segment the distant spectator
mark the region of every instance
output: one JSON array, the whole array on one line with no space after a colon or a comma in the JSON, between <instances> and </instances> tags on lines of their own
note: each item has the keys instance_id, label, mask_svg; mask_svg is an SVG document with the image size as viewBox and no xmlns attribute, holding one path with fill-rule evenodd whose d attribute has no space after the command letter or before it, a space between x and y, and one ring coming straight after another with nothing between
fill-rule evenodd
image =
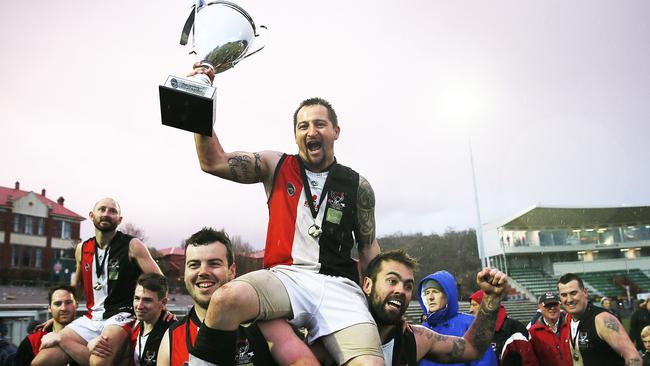
<instances>
[{"instance_id":1,"label":"distant spectator","mask_svg":"<svg viewBox=\"0 0 650 366\"><path fill-rule=\"evenodd\" d=\"M545 366L572 366L571 353L569 345L569 327L565 313L560 310L559 296L553 292L548 292L540 296L538 303L539 310L542 315L529 327L530 338L530 342L539 364Z\"/></svg>"},{"instance_id":2,"label":"distant spectator","mask_svg":"<svg viewBox=\"0 0 650 366\"><path fill-rule=\"evenodd\" d=\"M612 302L612 299L607 297L603 297L601 300L601 307L607 310L611 313L616 316L619 321L621 320L620 313L618 306L617 300L615 298Z\"/></svg>"},{"instance_id":3,"label":"distant spectator","mask_svg":"<svg viewBox=\"0 0 650 366\"><path fill-rule=\"evenodd\" d=\"M17 347L5 338L8 334L8 328L6 324L0 322L0 366L13 366L14 362L15 354L17 350Z\"/></svg>"},{"instance_id":4,"label":"distant spectator","mask_svg":"<svg viewBox=\"0 0 650 366\"><path fill-rule=\"evenodd\" d=\"M643 342L641 338L641 330L645 327L650 325L650 300L646 300L640 304L638 309L632 314L630 321L630 337L638 350L643 350L644 346Z\"/></svg>"},{"instance_id":5,"label":"distant spectator","mask_svg":"<svg viewBox=\"0 0 650 366\"><path fill-rule=\"evenodd\" d=\"M514 319L508 317L504 306L500 305L499 314L497 320L494 338L492 342L492 345L501 366L537 366L538 363L529 340L529 334L524 324ZM480 290L473 293L470 297L470 311L475 315L478 310L478 306L483 299L484 293Z\"/></svg>"},{"instance_id":6,"label":"distant spectator","mask_svg":"<svg viewBox=\"0 0 650 366\"><path fill-rule=\"evenodd\" d=\"M643 342L644 348L642 354L643 366L650 366L650 326L647 326L642 329L641 336Z\"/></svg>"},{"instance_id":7,"label":"distant spectator","mask_svg":"<svg viewBox=\"0 0 650 366\"><path fill-rule=\"evenodd\" d=\"M448 271L438 271L422 279L418 288L419 300L422 309L426 314L426 320L422 325L439 333L444 335L463 336L474 320L474 316L459 312L457 285L455 278ZM498 366L497 359L493 349L489 346L480 360L463 363L458 363L455 365L489 366ZM439 363L426 359L422 359L418 365L439 365Z\"/></svg>"},{"instance_id":8,"label":"distant spectator","mask_svg":"<svg viewBox=\"0 0 650 366\"><path fill-rule=\"evenodd\" d=\"M42 338L47 334L51 332L58 332L75 319L77 307L77 302L74 293L74 288L67 285L60 285L51 289L48 294L48 312L52 315L53 322L45 328L42 328L30 334L20 343L15 359L15 366L29 366L40 349Z\"/></svg>"}]
</instances>

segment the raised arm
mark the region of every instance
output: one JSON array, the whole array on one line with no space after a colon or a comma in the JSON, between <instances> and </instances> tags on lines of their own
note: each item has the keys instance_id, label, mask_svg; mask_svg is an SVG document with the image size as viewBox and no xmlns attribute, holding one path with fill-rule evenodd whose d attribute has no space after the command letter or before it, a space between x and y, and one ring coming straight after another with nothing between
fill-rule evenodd
<instances>
[{"instance_id":1,"label":"raised arm","mask_svg":"<svg viewBox=\"0 0 650 366\"><path fill-rule=\"evenodd\" d=\"M441 363L455 363L476 360L481 358L494 336L501 295L508 278L505 274L495 269L485 268L477 274L477 281L485 293L476 318L463 337L458 337L442 335L423 327L417 326L413 327L416 338L418 359L425 357Z\"/></svg>"},{"instance_id":2,"label":"raised arm","mask_svg":"<svg viewBox=\"0 0 650 366\"><path fill-rule=\"evenodd\" d=\"M232 152L226 152L223 148L214 130L211 137L195 134L194 136L197 154L201 169L206 172L224 179L247 184L263 182L267 191L270 185L275 168L281 156L280 153L271 151L253 152L244 152L240 151ZM194 69L188 76L199 74L206 74L212 81L214 78L214 73L210 70L202 67L196 63Z\"/></svg>"},{"instance_id":3,"label":"raised arm","mask_svg":"<svg viewBox=\"0 0 650 366\"><path fill-rule=\"evenodd\" d=\"M641 357L620 322L615 316L608 312L602 312L595 317L596 330L600 338L604 340L613 350L623 357L625 361L625 365L629 365L642 366L642 361Z\"/></svg>"},{"instance_id":4,"label":"raised arm","mask_svg":"<svg viewBox=\"0 0 650 366\"><path fill-rule=\"evenodd\" d=\"M360 175L357 199L357 227L355 231L355 238L357 243L359 255L359 271L364 274L368 264L376 255L380 253L380 248L375 236L376 231L375 224L375 198L373 189L366 179Z\"/></svg>"}]
</instances>

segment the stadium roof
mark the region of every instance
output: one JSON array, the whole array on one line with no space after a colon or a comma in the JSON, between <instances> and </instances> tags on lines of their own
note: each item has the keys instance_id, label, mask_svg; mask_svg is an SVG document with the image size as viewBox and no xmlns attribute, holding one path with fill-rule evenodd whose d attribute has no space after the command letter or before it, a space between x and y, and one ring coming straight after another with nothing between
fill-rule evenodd
<instances>
[{"instance_id":1,"label":"stadium roof","mask_svg":"<svg viewBox=\"0 0 650 366\"><path fill-rule=\"evenodd\" d=\"M509 227L527 227L580 227L585 226L589 227L611 225L631 225L639 223L646 224L650 224L650 206L589 207L565 207L545 205L536 205L527 209L512 217L485 225L486 228Z\"/></svg>"}]
</instances>

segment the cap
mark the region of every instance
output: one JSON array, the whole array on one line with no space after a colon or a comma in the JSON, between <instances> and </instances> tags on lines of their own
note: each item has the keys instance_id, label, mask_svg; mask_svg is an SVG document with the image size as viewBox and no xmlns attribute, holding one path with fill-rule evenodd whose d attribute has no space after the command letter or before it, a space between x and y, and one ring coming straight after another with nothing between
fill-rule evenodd
<instances>
[{"instance_id":1,"label":"cap","mask_svg":"<svg viewBox=\"0 0 650 366\"><path fill-rule=\"evenodd\" d=\"M540 296L538 303L544 305L550 304L553 303L560 303L559 298L557 294L553 292L546 292Z\"/></svg>"}]
</instances>

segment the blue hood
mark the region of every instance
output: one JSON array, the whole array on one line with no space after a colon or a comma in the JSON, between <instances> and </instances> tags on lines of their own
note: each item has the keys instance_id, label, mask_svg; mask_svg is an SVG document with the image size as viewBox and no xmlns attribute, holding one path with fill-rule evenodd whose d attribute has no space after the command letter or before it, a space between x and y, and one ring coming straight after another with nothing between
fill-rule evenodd
<instances>
[{"instance_id":1,"label":"blue hood","mask_svg":"<svg viewBox=\"0 0 650 366\"><path fill-rule=\"evenodd\" d=\"M457 284L453 275L448 272L443 270L434 273L427 276L421 280L418 287L419 301L421 307L424 313L427 314L427 322L430 326L434 327L439 324L458 314L459 307L458 302ZM427 303L424 294L423 285L430 280L434 280L440 284L447 298L447 306L433 313L429 313Z\"/></svg>"}]
</instances>

